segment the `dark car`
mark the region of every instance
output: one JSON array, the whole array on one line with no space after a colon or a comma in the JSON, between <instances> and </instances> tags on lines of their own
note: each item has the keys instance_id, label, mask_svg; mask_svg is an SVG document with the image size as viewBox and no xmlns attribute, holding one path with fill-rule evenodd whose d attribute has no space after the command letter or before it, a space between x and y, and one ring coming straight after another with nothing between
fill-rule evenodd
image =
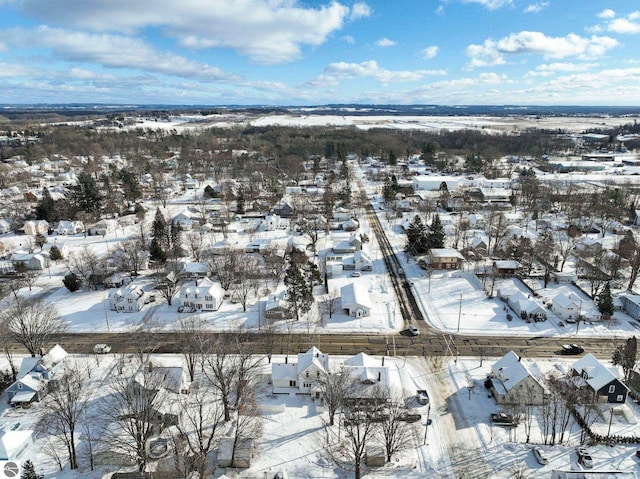
<instances>
[{"instance_id":1,"label":"dark car","mask_svg":"<svg viewBox=\"0 0 640 479\"><path fill-rule=\"evenodd\" d=\"M500 411L499 413L491 413L491 421L499 425L511 426L515 426L516 424L513 416Z\"/></svg>"},{"instance_id":2,"label":"dark car","mask_svg":"<svg viewBox=\"0 0 640 479\"><path fill-rule=\"evenodd\" d=\"M582 346L575 344L566 344L561 346L561 353L567 355L576 355L581 354L584 352L584 348Z\"/></svg>"}]
</instances>

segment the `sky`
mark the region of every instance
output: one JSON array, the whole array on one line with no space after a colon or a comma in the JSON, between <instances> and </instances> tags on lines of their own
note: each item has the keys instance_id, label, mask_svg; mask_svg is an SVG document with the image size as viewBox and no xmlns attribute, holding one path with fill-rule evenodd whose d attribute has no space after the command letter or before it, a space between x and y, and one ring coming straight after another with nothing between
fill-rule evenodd
<instances>
[{"instance_id":1,"label":"sky","mask_svg":"<svg viewBox=\"0 0 640 479\"><path fill-rule=\"evenodd\" d=\"M625 0L283 0L0 0L0 104L75 103L210 105L318 105L330 103L480 105L639 105L640 97L640 3Z\"/></svg>"}]
</instances>

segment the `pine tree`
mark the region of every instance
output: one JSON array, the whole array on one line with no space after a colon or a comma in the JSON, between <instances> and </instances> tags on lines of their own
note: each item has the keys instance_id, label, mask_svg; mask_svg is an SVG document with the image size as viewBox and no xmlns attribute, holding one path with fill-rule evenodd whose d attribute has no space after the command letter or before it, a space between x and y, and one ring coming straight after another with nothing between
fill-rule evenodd
<instances>
[{"instance_id":1,"label":"pine tree","mask_svg":"<svg viewBox=\"0 0 640 479\"><path fill-rule=\"evenodd\" d=\"M313 299L311 282L307 280L298 266L292 261L288 267L285 274L284 282L287 287L287 299L291 311L295 316L298 321L301 314L305 314L310 310Z\"/></svg>"},{"instance_id":2,"label":"pine tree","mask_svg":"<svg viewBox=\"0 0 640 479\"><path fill-rule=\"evenodd\" d=\"M158 207L152 226L152 233L151 231L152 238L149 251L151 259L162 262L165 262L167 258L166 249L168 245L167 236L167 223Z\"/></svg>"},{"instance_id":3,"label":"pine tree","mask_svg":"<svg viewBox=\"0 0 640 479\"><path fill-rule=\"evenodd\" d=\"M420 217L416 214L407 229L407 244L405 250L410 253L416 255L425 254L428 250L428 234L427 230Z\"/></svg>"},{"instance_id":4,"label":"pine tree","mask_svg":"<svg viewBox=\"0 0 640 479\"><path fill-rule=\"evenodd\" d=\"M42 191L42 198L36 207L35 211L36 219L45 220L52 223L55 219L55 203L50 194L49 190L45 187Z\"/></svg>"},{"instance_id":5,"label":"pine tree","mask_svg":"<svg viewBox=\"0 0 640 479\"><path fill-rule=\"evenodd\" d=\"M599 312L603 315L607 317L612 317L614 310L613 301L611 293L609 281L604 286L603 290L598 297L597 304Z\"/></svg>"},{"instance_id":6,"label":"pine tree","mask_svg":"<svg viewBox=\"0 0 640 479\"><path fill-rule=\"evenodd\" d=\"M429 227L429 231L427 237L427 249L436 248L444 248L444 244L445 236L444 228L441 222L438 214L435 214L432 222Z\"/></svg>"},{"instance_id":7,"label":"pine tree","mask_svg":"<svg viewBox=\"0 0 640 479\"><path fill-rule=\"evenodd\" d=\"M22 465L22 470L21 479L44 479L44 475L36 473L34 466L31 460L26 460Z\"/></svg>"}]
</instances>

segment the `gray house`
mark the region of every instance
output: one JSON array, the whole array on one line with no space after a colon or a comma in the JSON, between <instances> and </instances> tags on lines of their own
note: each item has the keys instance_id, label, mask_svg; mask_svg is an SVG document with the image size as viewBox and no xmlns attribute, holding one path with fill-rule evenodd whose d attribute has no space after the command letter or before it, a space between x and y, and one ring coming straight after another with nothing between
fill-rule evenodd
<instances>
[{"instance_id":1,"label":"gray house","mask_svg":"<svg viewBox=\"0 0 640 479\"><path fill-rule=\"evenodd\" d=\"M622 295L619 297L622 304L623 310L630 316L634 319L640 320L640 295Z\"/></svg>"},{"instance_id":2,"label":"gray house","mask_svg":"<svg viewBox=\"0 0 640 479\"><path fill-rule=\"evenodd\" d=\"M8 400L12 406L23 405L27 405L33 402L38 402L46 395L50 382L56 379L61 373L67 353L62 347L56 345L45 355L41 357L28 357L23 360L17 376L17 380L7 388Z\"/></svg>"},{"instance_id":3,"label":"gray house","mask_svg":"<svg viewBox=\"0 0 640 479\"><path fill-rule=\"evenodd\" d=\"M600 402L613 403L625 403L629 391L628 387L617 378L612 371L595 358L590 352L572 365L571 375L574 382L578 387L589 387Z\"/></svg>"}]
</instances>

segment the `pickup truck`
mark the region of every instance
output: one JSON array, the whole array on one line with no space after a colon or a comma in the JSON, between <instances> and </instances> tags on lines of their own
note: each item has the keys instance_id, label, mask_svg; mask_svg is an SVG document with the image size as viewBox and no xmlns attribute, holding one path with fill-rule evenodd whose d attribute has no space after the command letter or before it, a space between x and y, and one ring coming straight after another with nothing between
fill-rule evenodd
<instances>
[{"instance_id":1,"label":"pickup truck","mask_svg":"<svg viewBox=\"0 0 640 479\"><path fill-rule=\"evenodd\" d=\"M490 417L491 417L491 421L499 425L510 426L515 426L517 425L514 419L514 417L503 412L497 413L492 413Z\"/></svg>"}]
</instances>

